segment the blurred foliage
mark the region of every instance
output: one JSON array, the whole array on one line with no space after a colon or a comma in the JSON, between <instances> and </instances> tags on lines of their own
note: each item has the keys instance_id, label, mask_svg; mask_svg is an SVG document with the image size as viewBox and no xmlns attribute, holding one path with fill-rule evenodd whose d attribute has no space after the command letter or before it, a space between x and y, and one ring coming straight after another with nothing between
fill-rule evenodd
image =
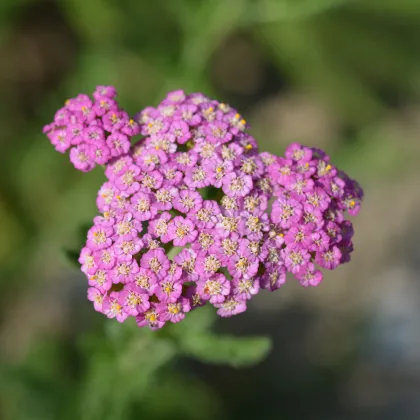
<instances>
[{"instance_id":1,"label":"blurred foliage","mask_svg":"<svg viewBox=\"0 0 420 420\"><path fill-rule=\"evenodd\" d=\"M180 371L176 356L194 357L202 362L246 366L259 362L271 348L266 338L234 338L213 333L214 314L202 308L184 322L156 334L111 322L100 322L84 298L85 279L74 275L60 256L61 250L75 258L74 250L80 245L76 227L90 222L95 213L95 194L104 177L99 169L88 175L75 172L66 158L55 153L40 131L66 97L93 90L96 84L112 84L118 87L121 101L130 113L160 100L167 90L182 88L188 91L203 91L247 111L268 97L295 91L311 91L334 110L340 129L328 147L336 162L368 188L375 183L410 171L417 166L418 146L417 131L390 130L390 120L402 118L405 108L418 105L420 90L420 56L417 43L420 36L420 1L414 0L157 0L152 2L140 0L1 0L0 5L0 148L0 221L0 295L3 324L0 375L0 418L17 420L81 418L85 419L166 418L177 419L222 418L221 400L198 379ZM239 92L221 82L219 70L228 56L238 53L234 48L220 54L235 36L250 45L261 68L258 86L251 92ZM251 121L262 149L281 154L285 139L279 138L276 131L265 132L263 122ZM233 74L242 74L253 62L236 58ZM45 330L30 332L44 313L49 320ZM52 321L66 317L65 327L58 327Z\"/></svg>"},{"instance_id":2,"label":"blurred foliage","mask_svg":"<svg viewBox=\"0 0 420 420\"><path fill-rule=\"evenodd\" d=\"M212 333L210 329L215 320L214 311L207 306L194 312L179 325L172 325L157 332L137 328L133 319L123 324L109 321L98 331L88 331L77 340L76 345L59 341L58 337L42 338L31 350L23 364L19 366L1 366L0 395L2 418L23 419L41 418L46 419L129 419L136 403L146 403L146 408L135 409L134 418L144 415L150 418L154 411L167 411L175 415L180 409L180 418L211 418L215 413L214 409L197 417L198 403L208 404L212 399L205 394L200 395L200 383L193 393L197 395L197 400L185 405L173 395L163 403L165 407L155 407L163 396L154 401L153 389L162 394L175 392L170 387L165 391L171 381L183 383L185 378L176 380L176 374L166 367L176 355L187 355L205 363L228 364L238 367L258 363L268 352L270 345L268 338L234 338ZM75 357L80 364L73 373L70 367L74 362ZM185 396L185 391L177 385L181 400ZM187 381L186 387L192 387Z\"/></svg>"}]
</instances>

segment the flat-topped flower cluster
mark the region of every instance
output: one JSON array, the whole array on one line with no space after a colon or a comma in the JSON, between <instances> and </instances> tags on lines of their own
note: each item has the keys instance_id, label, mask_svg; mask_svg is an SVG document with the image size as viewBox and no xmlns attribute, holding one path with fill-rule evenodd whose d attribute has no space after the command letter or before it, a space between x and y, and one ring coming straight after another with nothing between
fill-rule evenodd
<instances>
[{"instance_id":1,"label":"flat-topped flower cluster","mask_svg":"<svg viewBox=\"0 0 420 420\"><path fill-rule=\"evenodd\" d=\"M44 131L57 151L61 153L70 152L70 159L76 169L87 172L93 169L97 164L104 165L116 158L128 153L131 145L130 138L138 134L140 130L138 123L127 114L124 110L120 108L116 100L117 93L115 88L110 86L98 86L93 95L93 101L88 95L82 94L65 102L65 106L57 111L53 122L44 127Z\"/></svg>"},{"instance_id":2,"label":"flat-topped flower cluster","mask_svg":"<svg viewBox=\"0 0 420 420\"><path fill-rule=\"evenodd\" d=\"M46 129L50 139L60 152L71 147L70 158L76 167L84 171L92 169L95 164L106 164L105 173L108 179L99 190L97 205L101 214L95 218L79 260L89 281L88 297L94 304L96 310L121 322L130 316L136 317L138 325L160 328L167 322L180 322L187 312L208 302L217 308L218 315L225 317L244 312L248 301L262 289L275 290L285 283L287 272L292 272L303 286L317 286L323 278L320 268L333 269L350 259L353 231L351 222L345 219L345 211L353 215L358 212L363 193L358 184L336 169L322 151L293 144L288 147L284 157L259 152L255 139L246 132L247 124L237 111L200 93L185 95L183 91L171 92L157 108L148 107L131 119L115 102L115 88L101 86L93 93L94 101L83 95L69 101ZM130 137L141 134L141 139L131 146ZM80 140L74 140L75 129Z\"/></svg>"}]
</instances>

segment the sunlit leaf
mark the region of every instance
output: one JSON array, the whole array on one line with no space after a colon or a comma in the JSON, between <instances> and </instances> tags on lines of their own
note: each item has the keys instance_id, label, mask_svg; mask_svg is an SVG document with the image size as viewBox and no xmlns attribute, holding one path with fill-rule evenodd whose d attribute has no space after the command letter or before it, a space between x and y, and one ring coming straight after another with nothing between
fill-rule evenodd
<instances>
[{"instance_id":1,"label":"sunlit leaf","mask_svg":"<svg viewBox=\"0 0 420 420\"><path fill-rule=\"evenodd\" d=\"M269 338L265 337L249 337L220 336L213 334L197 334L188 337L179 343L182 352L205 363L220 364L225 364L237 367L251 366L260 363L267 355L271 348L271 342Z\"/></svg>"}]
</instances>

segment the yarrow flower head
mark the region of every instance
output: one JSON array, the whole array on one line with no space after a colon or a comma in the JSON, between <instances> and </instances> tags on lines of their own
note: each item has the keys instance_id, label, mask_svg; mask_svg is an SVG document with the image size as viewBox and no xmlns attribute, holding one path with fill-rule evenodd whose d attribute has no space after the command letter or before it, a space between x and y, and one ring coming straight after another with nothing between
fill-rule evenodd
<instances>
[{"instance_id":1,"label":"yarrow flower head","mask_svg":"<svg viewBox=\"0 0 420 420\"><path fill-rule=\"evenodd\" d=\"M130 138L140 133L139 124L117 105L116 98L117 94L115 88L107 86L98 86L93 93L93 99L87 95L81 94L74 98L68 99L63 107L56 112L53 122L44 127L44 131L57 151L61 153L69 152L71 163L79 170L86 172L92 170L97 164L104 165L110 162L112 158L117 158L128 153L131 145Z\"/></svg>"},{"instance_id":2,"label":"yarrow flower head","mask_svg":"<svg viewBox=\"0 0 420 420\"><path fill-rule=\"evenodd\" d=\"M140 327L160 328L169 322L176 323L185 318L186 314L208 302L222 318L245 312L249 300L263 289L275 291L285 282L288 271L304 286L317 286L322 280L321 268L332 269L349 260L352 249L353 228L351 222L345 219L345 212L355 216L359 210L363 192L357 183L332 165L324 152L296 144L289 145L283 158L259 152L256 141L247 131L247 123L237 111L200 93L187 95L182 91L171 92L156 108L148 107L131 118L118 106L114 87L99 86L91 99L84 94L69 100L44 130L58 151L64 152L70 149L70 157L76 168L86 172L98 164L105 165L106 181L99 190L96 204L101 214L95 218L79 260L88 279L88 296L97 311L122 322L132 315ZM131 146L130 138L138 134L143 137Z\"/></svg>"}]
</instances>

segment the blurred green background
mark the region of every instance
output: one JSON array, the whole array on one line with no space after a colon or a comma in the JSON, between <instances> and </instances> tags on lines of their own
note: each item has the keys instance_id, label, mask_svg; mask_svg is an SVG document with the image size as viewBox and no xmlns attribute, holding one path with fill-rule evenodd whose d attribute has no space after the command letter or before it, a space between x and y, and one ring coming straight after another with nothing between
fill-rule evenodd
<instances>
[{"instance_id":1,"label":"blurred green background","mask_svg":"<svg viewBox=\"0 0 420 420\"><path fill-rule=\"evenodd\" d=\"M0 0L0 418L5 420L100 419L229 419L416 420L420 418L420 240L420 44L420 1L414 0ZM321 287L306 291L292 281L274 294L260 293L246 314L217 322L206 309L183 325L154 334L106 321L86 302L86 278L66 262L61 249L78 246L78 227L89 222L95 214L95 193L105 177L100 169L85 175L74 170L67 158L56 153L40 130L66 98L93 91L97 84L116 85L121 103L131 114L146 106L158 104L167 90L202 91L238 108L250 124L262 150L280 154L292 140L324 148L339 166L362 183L366 197L361 213L355 220L355 249L352 262L327 275ZM273 339L271 353L265 339L245 338L264 335ZM240 341L231 339L231 335L243 336Z\"/></svg>"}]
</instances>

